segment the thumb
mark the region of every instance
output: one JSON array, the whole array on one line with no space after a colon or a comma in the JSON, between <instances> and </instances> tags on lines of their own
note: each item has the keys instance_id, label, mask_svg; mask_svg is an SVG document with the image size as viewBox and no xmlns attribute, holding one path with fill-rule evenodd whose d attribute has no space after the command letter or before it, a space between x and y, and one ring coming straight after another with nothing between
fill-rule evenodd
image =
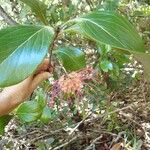
<instances>
[{"instance_id":1,"label":"thumb","mask_svg":"<svg viewBox=\"0 0 150 150\"><path fill-rule=\"evenodd\" d=\"M40 83L45 80L49 78L50 77L50 73L48 72L43 72L35 76L32 82L31 87L32 90L35 90Z\"/></svg>"}]
</instances>

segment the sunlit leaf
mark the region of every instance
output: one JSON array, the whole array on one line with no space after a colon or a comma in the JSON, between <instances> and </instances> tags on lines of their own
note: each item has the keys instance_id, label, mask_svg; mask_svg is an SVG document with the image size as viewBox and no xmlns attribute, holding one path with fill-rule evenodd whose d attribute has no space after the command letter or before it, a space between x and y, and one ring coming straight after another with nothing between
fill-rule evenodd
<instances>
[{"instance_id":1,"label":"sunlit leaf","mask_svg":"<svg viewBox=\"0 0 150 150\"><path fill-rule=\"evenodd\" d=\"M40 108L42 107L40 107L38 102L34 101L29 101L25 102L19 106L19 108L17 110L17 116L24 122L31 122L35 121L40 118L40 117L42 113L43 109Z\"/></svg>"},{"instance_id":2,"label":"sunlit leaf","mask_svg":"<svg viewBox=\"0 0 150 150\"><path fill-rule=\"evenodd\" d=\"M96 11L98 12L94 12L90 13L78 18L76 18L68 22L69 23L74 23L76 24L72 26L69 28L65 30L68 31L73 31L82 34L87 37L95 41L110 45L114 47L130 51L136 51L143 52L145 51L143 42L142 41L140 37L134 27L130 24L128 20L120 15L114 12L100 11Z\"/></svg>"},{"instance_id":3,"label":"sunlit leaf","mask_svg":"<svg viewBox=\"0 0 150 150\"><path fill-rule=\"evenodd\" d=\"M100 62L100 66L101 68L104 72L108 72L108 71L113 69L113 66L111 62L107 60L103 60Z\"/></svg>"},{"instance_id":4,"label":"sunlit leaf","mask_svg":"<svg viewBox=\"0 0 150 150\"><path fill-rule=\"evenodd\" d=\"M45 56L47 53L49 45L53 37L54 32L52 28L48 27L36 26L15 26L13 27L9 27L5 29L0 30L0 82L0 87L3 87L12 85L17 83L21 81L33 73L38 66L43 60Z\"/></svg>"}]
</instances>

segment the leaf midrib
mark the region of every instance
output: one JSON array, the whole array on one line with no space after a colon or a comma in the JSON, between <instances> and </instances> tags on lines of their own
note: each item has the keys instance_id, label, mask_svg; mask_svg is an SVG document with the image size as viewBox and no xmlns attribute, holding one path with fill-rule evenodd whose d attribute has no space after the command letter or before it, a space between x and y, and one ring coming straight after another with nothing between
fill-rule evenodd
<instances>
[{"instance_id":1,"label":"leaf midrib","mask_svg":"<svg viewBox=\"0 0 150 150\"><path fill-rule=\"evenodd\" d=\"M101 26L98 24L88 19L84 18L78 18L80 19L76 19L80 21L81 19L81 23L83 19L84 20L90 22L94 24L100 28L114 39L119 42L122 46L126 48L126 46L112 35L110 34L112 33L110 33Z\"/></svg>"},{"instance_id":2,"label":"leaf midrib","mask_svg":"<svg viewBox=\"0 0 150 150\"><path fill-rule=\"evenodd\" d=\"M6 57L6 59L4 59L0 65L0 66L6 61L7 61L7 59L8 59L15 53L16 53L17 50L27 42L33 37L37 34L44 29L46 29L44 27L40 29L32 35L26 40L17 47L8 57Z\"/></svg>"}]
</instances>

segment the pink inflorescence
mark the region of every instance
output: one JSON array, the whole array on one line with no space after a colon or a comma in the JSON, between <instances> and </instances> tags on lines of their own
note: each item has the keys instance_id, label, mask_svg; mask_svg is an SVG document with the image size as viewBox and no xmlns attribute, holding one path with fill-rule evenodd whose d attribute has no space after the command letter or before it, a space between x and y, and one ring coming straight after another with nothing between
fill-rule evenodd
<instances>
[{"instance_id":1,"label":"pink inflorescence","mask_svg":"<svg viewBox=\"0 0 150 150\"><path fill-rule=\"evenodd\" d=\"M67 94L77 94L81 93L81 91L84 86L85 79L86 80L90 80L92 77L93 73L93 69L92 67L89 67L85 68L77 72L72 72L66 75L62 75L59 79L55 81L52 87L51 94L51 99L49 105L51 108L54 104L55 99L60 93Z\"/></svg>"}]
</instances>

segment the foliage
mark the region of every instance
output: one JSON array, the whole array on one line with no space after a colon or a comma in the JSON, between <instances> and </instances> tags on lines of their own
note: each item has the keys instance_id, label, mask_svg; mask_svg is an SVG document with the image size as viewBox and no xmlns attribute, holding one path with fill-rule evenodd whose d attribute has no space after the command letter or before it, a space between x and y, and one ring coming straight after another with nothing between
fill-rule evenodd
<instances>
[{"instance_id":1,"label":"foliage","mask_svg":"<svg viewBox=\"0 0 150 150\"><path fill-rule=\"evenodd\" d=\"M0 135L4 134L5 130L4 132L5 127L11 119L13 117L9 115L5 115L5 116L0 117Z\"/></svg>"},{"instance_id":2,"label":"foliage","mask_svg":"<svg viewBox=\"0 0 150 150\"><path fill-rule=\"evenodd\" d=\"M116 13L104 11L96 11L98 12L93 12L79 18L69 21L69 23L72 22L78 22L72 27L73 26L69 27L72 29L67 29L67 31L69 30L81 33L86 36L100 43L109 44L114 47L120 49L127 50L131 51L144 52L144 46L139 36L132 25L124 18L118 14Z\"/></svg>"},{"instance_id":3,"label":"foliage","mask_svg":"<svg viewBox=\"0 0 150 150\"><path fill-rule=\"evenodd\" d=\"M109 114L117 106L108 106L107 100L107 96L121 84L126 81L130 82L130 79L123 73L125 67L129 62L132 63L131 55L133 56L143 64L147 79L150 79L150 70L148 66L150 57L143 41L141 37L131 22L135 22L126 13L122 13L123 3L120 4L118 0L111 1L107 0L102 3L95 1L86 1L86 4L79 1L75 3L71 1L62 1L61 4L52 2L35 0L31 1L20 0L19 4L21 5L23 11L29 7L31 8L31 12L26 17L26 21L19 20L20 24L13 26L6 27L0 30L0 58L0 87L4 87L16 84L23 80L34 73L38 66L42 63L43 59L49 56L49 61L55 63L55 69L53 73L53 77L48 81L45 81L35 92L30 101L25 102L19 106L14 114L16 116L22 121L27 123L34 122L39 122L45 124L59 120L61 118L65 118L66 122L66 126L80 121L85 118L89 112L100 114L103 109ZM107 116L105 121L108 131L117 130L119 133L121 126L118 120L116 112L111 115ZM144 12L138 10L133 12L133 16L143 15L147 14L145 10ZM5 115L0 121L4 124L0 126L2 131L0 134L3 134L3 129L7 123L4 119ZM87 47L90 49L87 51Z\"/></svg>"},{"instance_id":4,"label":"foliage","mask_svg":"<svg viewBox=\"0 0 150 150\"><path fill-rule=\"evenodd\" d=\"M48 24L46 17L46 12L47 6L42 2L38 0L31 1L29 0L19 0L21 1L27 5L31 7L31 9L43 23L46 25Z\"/></svg>"},{"instance_id":5,"label":"foliage","mask_svg":"<svg viewBox=\"0 0 150 150\"><path fill-rule=\"evenodd\" d=\"M75 71L85 67L86 65L85 56L83 52L83 51L78 48L70 47L61 47L56 50L57 55L62 62L64 68L68 71Z\"/></svg>"},{"instance_id":6,"label":"foliage","mask_svg":"<svg viewBox=\"0 0 150 150\"><path fill-rule=\"evenodd\" d=\"M0 52L0 56L1 54L0 61L0 86L3 87L12 85L17 83L21 81L33 73L37 67L43 60L47 53L49 45L52 40L54 32L52 28L48 27L37 26L33 26L25 25L27 26L22 26L18 25L20 26L15 26L6 28L1 30L0 33L2 35L0 38L0 45L1 43ZM31 67L26 67L29 66Z\"/></svg>"}]
</instances>

